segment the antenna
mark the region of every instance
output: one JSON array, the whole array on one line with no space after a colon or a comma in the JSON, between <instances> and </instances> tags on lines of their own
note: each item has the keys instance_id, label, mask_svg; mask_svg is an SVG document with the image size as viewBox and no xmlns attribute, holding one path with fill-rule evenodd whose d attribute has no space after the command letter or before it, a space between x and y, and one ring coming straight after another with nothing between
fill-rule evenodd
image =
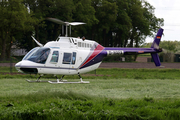
<instances>
[{"instance_id":1,"label":"antenna","mask_svg":"<svg viewBox=\"0 0 180 120\"><path fill-rule=\"evenodd\" d=\"M56 41L58 41L60 38L61 34L57 37Z\"/></svg>"},{"instance_id":2,"label":"antenna","mask_svg":"<svg viewBox=\"0 0 180 120\"><path fill-rule=\"evenodd\" d=\"M62 36L64 33L64 24L66 26L66 30L65 37L68 37L68 25L70 29L69 28L69 33L71 37L71 24L73 26L85 24L87 23L79 22L65 22L56 18L45 18L48 20L54 22L58 24L62 24Z\"/></svg>"},{"instance_id":3,"label":"antenna","mask_svg":"<svg viewBox=\"0 0 180 120\"><path fill-rule=\"evenodd\" d=\"M33 39L37 44L38 45L41 47L43 47L43 45L36 40L33 36L31 36Z\"/></svg>"}]
</instances>

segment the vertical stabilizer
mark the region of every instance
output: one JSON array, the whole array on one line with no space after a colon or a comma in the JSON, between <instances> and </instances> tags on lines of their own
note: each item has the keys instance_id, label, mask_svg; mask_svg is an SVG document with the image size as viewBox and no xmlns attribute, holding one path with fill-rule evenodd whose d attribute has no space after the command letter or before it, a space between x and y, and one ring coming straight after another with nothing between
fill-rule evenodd
<instances>
[{"instance_id":1,"label":"vertical stabilizer","mask_svg":"<svg viewBox=\"0 0 180 120\"><path fill-rule=\"evenodd\" d=\"M159 44L163 33L163 29L161 27L158 31L158 32L151 46L151 48L153 48L159 50ZM152 58L156 66L161 66L160 60L158 54L159 53L151 53Z\"/></svg>"},{"instance_id":2,"label":"vertical stabilizer","mask_svg":"<svg viewBox=\"0 0 180 120\"><path fill-rule=\"evenodd\" d=\"M152 58L156 66L161 66L160 60L158 54L159 53L151 53Z\"/></svg>"},{"instance_id":3,"label":"vertical stabilizer","mask_svg":"<svg viewBox=\"0 0 180 120\"><path fill-rule=\"evenodd\" d=\"M158 32L151 46L151 48L154 48L159 49L159 44L163 33L163 29L161 27L158 31Z\"/></svg>"}]
</instances>

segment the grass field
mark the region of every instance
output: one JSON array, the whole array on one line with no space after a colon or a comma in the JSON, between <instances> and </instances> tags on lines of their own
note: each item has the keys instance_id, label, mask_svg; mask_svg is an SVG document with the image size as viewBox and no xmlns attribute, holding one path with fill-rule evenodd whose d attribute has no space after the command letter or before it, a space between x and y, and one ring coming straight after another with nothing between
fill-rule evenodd
<instances>
[{"instance_id":1,"label":"grass field","mask_svg":"<svg viewBox=\"0 0 180 120\"><path fill-rule=\"evenodd\" d=\"M100 120L109 119L132 119L145 120L152 119L150 120L158 119L156 120L180 119L180 78L178 69L108 69L98 69L96 72L96 76L94 71L90 73L82 75L85 81L90 81L90 84L60 84L38 83L29 83L25 81L25 77L29 77L29 79L34 79L36 78L31 76L14 75L12 76L0 74L0 119L39 119L78 119L92 120L96 119ZM65 79L72 81L78 81L77 76L66 76ZM46 80L54 79L50 77Z\"/></svg>"},{"instance_id":2,"label":"grass field","mask_svg":"<svg viewBox=\"0 0 180 120\"><path fill-rule=\"evenodd\" d=\"M1 79L0 82L0 97L9 96L9 97L16 96L26 95L34 93L47 91L50 92L65 92L63 93L71 92L98 97L112 98L123 99L133 98L134 99L141 99L145 97L149 97L157 99L170 99L174 98L179 99L180 97L180 80L178 79L171 80L167 79L162 80L158 79L144 79L146 80L140 79L105 79L107 80L101 79L83 79L86 81L90 81L90 84L60 84L38 83L29 83L27 82L23 79ZM73 80L70 81L80 81L77 79Z\"/></svg>"}]
</instances>

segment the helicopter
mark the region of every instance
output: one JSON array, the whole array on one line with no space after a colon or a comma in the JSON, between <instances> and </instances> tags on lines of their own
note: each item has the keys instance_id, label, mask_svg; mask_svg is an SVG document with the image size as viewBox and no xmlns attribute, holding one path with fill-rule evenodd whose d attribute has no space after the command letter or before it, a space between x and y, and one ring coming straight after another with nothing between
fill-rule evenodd
<instances>
[{"instance_id":1,"label":"helicopter","mask_svg":"<svg viewBox=\"0 0 180 120\"><path fill-rule=\"evenodd\" d=\"M150 48L130 48L108 47L104 47L95 41L82 38L72 37L68 37L68 32L67 30L69 26L71 30L71 25L82 25L86 23L80 22L65 22L55 18L46 18L49 20L58 24L61 24L66 26L66 33L65 37L59 36L58 37L56 41L52 41L48 42L44 45L43 45L36 40L33 36L31 36L36 43L40 47L36 47L29 51L24 57L21 61L15 64L16 69L20 72L30 74L38 74L39 76L36 81L26 80L29 82L38 82L61 83L89 83L89 81L83 81L81 76L80 74L95 70L99 67L104 57L108 56L117 55L124 55L143 54L150 53L154 62L157 67L160 67L161 65L158 54L160 52L162 52L162 50L159 46L160 41L163 33L163 29L161 28L159 29L155 38ZM78 75L80 79L80 81L76 82L68 82L67 80L63 80L64 75ZM41 77L47 74L51 74L55 76L57 80L55 81L46 81L40 80ZM63 75L60 79L56 76L58 75Z\"/></svg>"}]
</instances>

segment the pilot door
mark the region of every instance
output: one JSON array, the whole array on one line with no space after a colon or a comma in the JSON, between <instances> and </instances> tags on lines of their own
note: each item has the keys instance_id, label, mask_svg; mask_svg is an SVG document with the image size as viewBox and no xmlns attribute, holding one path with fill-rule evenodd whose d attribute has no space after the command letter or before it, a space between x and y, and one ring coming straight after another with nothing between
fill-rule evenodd
<instances>
[{"instance_id":1,"label":"pilot door","mask_svg":"<svg viewBox=\"0 0 180 120\"><path fill-rule=\"evenodd\" d=\"M76 58L77 52L73 51L75 52L71 52L67 51L69 52L63 52L62 57L62 63L61 67L65 70L63 71L68 71L69 74L74 74L76 71L75 64L76 66Z\"/></svg>"},{"instance_id":2,"label":"pilot door","mask_svg":"<svg viewBox=\"0 0 180 120\"><path fill-rule=\"evenodd\" d=\"M45 65L46 67L46 69L44 69L44 72L47 71L47 74L58 74L59 73L59 69L60 65L59 66L60 60L60 54L59 50L52 50L52 51L49 55Z\"/></svg>"}]
</instances>

